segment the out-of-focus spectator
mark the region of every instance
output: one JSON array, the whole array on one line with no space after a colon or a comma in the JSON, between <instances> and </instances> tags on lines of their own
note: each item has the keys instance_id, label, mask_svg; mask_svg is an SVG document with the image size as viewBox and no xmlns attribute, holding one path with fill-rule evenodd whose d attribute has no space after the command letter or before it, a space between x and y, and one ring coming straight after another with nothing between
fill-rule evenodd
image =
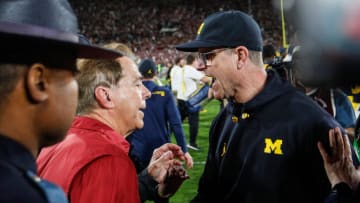
<instances>
[{"instance_id":1,"label":"out-of-focus spectator","mask_svg":"<svg viewBox=\"0 0 360 203\"><path fill-rule=\"evenodd\" d=\"M253 0L250 5L245 1L218 0L176 1L143 1L137 0L129 1L107 0L106 3L100 0L85 1L81 0L70 0L75 10L79 17L80 31L90 38L93 43L107 43L113 41L118 41L127 42L128 46L132 47L134 53L142 59L150 57L159 64L158 60L164 65L167 59L173 61L180 54L173 47L181 42L190 40L194 36L197 31L197 27L205 16L216 11L234 9L244 10L250 12L259 23L266 43L274 44L277 48L281 43L281 24L279 12L273 9L271 1L265 1Z\"/></svg>"},{"instance_id":2,"label":"out-of-focus spectator","mask_svg":"<svg viewBox=\"0 0 360 203\"><path fill-rule=\"evenodd\" d=\"M276 56L276 51L274 46L270 44L263 46L263 50L262 52L264 65L265 67L266 68L273 63Z\"/></svg>"}]
</instances>

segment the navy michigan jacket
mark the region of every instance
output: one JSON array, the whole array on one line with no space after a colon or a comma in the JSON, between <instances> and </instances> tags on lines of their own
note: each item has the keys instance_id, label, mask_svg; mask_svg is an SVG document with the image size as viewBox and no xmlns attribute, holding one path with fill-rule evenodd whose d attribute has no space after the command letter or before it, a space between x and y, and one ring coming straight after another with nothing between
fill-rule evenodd
<instances>
[{"instance_id":1,"label":"navy michigan jacket","mask_svg":"<svg viewBox=\"0 0 360 203\"><path fill-rule=\"evenodd\" d=\"M288 82L284 81L274 72L269 70L265 87L257 96L247 103L239 104L232 102L217 116L210 129L209 146L207 161L204 171L199 183L198 194L191 202L223 202L258 203L262 202L271 203L302 203L323 202L325 198L330 192L331 187L325 172L322 159L317 147L317 141L322 141L328 146L328 130L340 125L326 112L305 95L292 87Z\"/></svg>"}]
</instances>

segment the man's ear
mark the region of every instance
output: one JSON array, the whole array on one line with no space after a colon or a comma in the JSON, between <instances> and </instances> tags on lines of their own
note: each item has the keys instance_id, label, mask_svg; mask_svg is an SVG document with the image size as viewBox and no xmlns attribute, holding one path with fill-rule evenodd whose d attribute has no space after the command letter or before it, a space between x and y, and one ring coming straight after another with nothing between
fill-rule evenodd
<instances>
[{"instance_id":1,"label":"man's ear","mask_svg":"<svg viewBox=\"0 0 360 203\"><path fill-rule=\"evenodd\" d=\"M95 88L95 98L99 106L101 106L103 108L110 109L114 107L115 105L111 98L111 95L110 88L102 86L99 86Z\"/></svg>"},{"instance_id":2,"label":"man's ear","mask_svg":"<svg viewBox=\"0 0 360 203\"><path fill-rule=\"evenodd\" d=\"M236 47L235 50L237 57L237 69L241 69L246 62L246 60L247 60L249 56L249 52L247 48L243 46L238 46L240 47Z\"/></svg>"},{"instance_id":3,"label":"man's ear","mask_svg":"<svg viewBox=\"0 0 360 203\"><path fill-rule=\"evenodd\" d=\"M30 100L31 101L35 103L39 103L44 101L48 99L49 95L48 91L50 74L49 73L50 70L44 66L45 65L39 63L35 63L30 66L26 75L25 82L27 95Z\"/></svg>"}]
</instances>

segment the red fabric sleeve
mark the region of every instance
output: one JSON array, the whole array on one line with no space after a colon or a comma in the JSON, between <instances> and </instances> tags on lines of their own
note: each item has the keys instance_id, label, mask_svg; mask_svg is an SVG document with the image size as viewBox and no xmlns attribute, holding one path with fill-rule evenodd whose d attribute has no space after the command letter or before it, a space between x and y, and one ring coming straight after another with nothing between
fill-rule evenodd
<instances>
[{"instance_id":1,"label":"red fabric sleeve","mask_svg":"<svg viewBox=\"0 0 360 203\"><path fill-rule=\"evenodd\" d=\"M136 171L130 159L124 156L104 156L90 163L77 174L73 180L71 186L69 193L69 198L71 203L98 203L102 202L111 203L136 203L140 202L138 190L138 183Z\"/></svg>"}]
</instances>

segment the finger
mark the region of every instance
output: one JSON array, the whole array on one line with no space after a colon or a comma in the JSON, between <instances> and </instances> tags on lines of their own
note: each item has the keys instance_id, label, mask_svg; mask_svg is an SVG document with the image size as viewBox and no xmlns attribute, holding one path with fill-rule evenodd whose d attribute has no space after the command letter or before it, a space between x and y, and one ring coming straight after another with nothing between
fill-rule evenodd
<instances>
[{"instance_id":1,"label":"finger","mask_svg":"<svg viewBox=\"0 0 360 203\"><path fill-rule=\"evenodd\" d=\"M157 159L154 161L150 162L149 166L147 168L149 175L154 178L153 179L159 183L165 182L164 181L166 177L167 173L167 172L169 168L170 167L174 157L171 151L168 151L163 154Z\"/></svg>"},{"instance_id":2,"label":"finger","mask_svg":"<svg viewBox=\"0 0 360 203\"><path fill-rule=\"evenodd\" d=\"M335 129L331 129L331 131L329 131L329 135L330 149L331 150L330 152L331 154L329 155L333 158L331 159L339 159L338 148L339 143L337 143L337 138L335 133Z\"/></svg>"},{"instance_id":3,"label":"finger","mask_svg":"<svg viewBox=\"0 0 360 203\"><path fill-rule=\"evenodd\" d=\"M334 134L336 142L337 149L335 150L337 151L334 151L337 157L342 160L345 158L344 149L344 143L342 134L340 130L340 128L336 127L335 130Z\"/></svg>"},{"instance_id":4,"label":"finger","mask_svg":"<svg viewBox=\"0 0 360 203\"><path fill-rule=\"evenodd\" d=\"M158 148L160 150L164 151L168 151L170 150L174 152L174 151L178 151L182 149L177 145L172 143L167 143Z\"/></svg>"},{"instance_id":5,"label":"finger","mask_svg":"<svg viewBox=\"0 0 360 203\"><path fill-rule=\"evenodd\" d=\"M187 168L191 169L193 166L193 160L189 153L186 153L185 156L185 160Z\"/></svg>"},{"instance_id":6,"label":"finger","mask_svg":"<svg viewBox=\"0 0 360 203\"><path fill-rule=\"evenodd\" d=\"M193 160L191 159L186 161L186 166L188 169L192 169L193 167Z\"/></svg>"},{"instance_id":7,"label":"finger","mask_svg":"<svg viewBox=\"0 0 360 203\"><path fill-rule=\"evenodd\" d=\"M165 162L174 158L174 156L172 152L170 151L168 151L166 152L160 156L159 160L158 158L159 162L162 161L160 162Z\"/></svg>"},{"instance_id":8,"label":"finger","mask_svg":"<svg viewBox=\"0 0 360 203\"><path fill-rule=\"evenodd\" d=\"M165 170L169 170L168 169L171 165L172 161L174 157L171 151L169 151L165 153L161 156L155 161L152 164L156 166L156 168L164 168Z\"/></svg>"},{"instance_id":9,"label":"finger","mask_svg":"<svg viewBox=\"0 0 360 203\"><path fill-rule=\"evenodd\" d=\"M178 160L174 159L173 159L171 163L173 167L181 167L182 166L182 162Z\"/></svg>"},{"instance_id":10,"label":"finger","mask_svg":"<svg viewBox=\"0 0 360 203\"><path fill-rule=\"evenodd\" d=\"M158 177L155 179L159 180L158 182L160 183L164 181L165 180L167 175L168 175L168 171L171 165L172 159L173 159L173 155L171 151L169 151L165 153L156 161L156 164L158 164L158 167L157 167L159 171Z\"/></svg>"},{"instance_id":11,"label":"finger","mask_svg":"<svg viewBox=\"0 0 360 203\"><path fill-rule=\"evenodd\" d=\"M154 161L160 158L165 152L162 151L158 149L155 149L153 152L153 154L151 158L151 161Z\"/></svg>"},{"instance_id":12,"label":"finger","mask_svg":"<svg viewBox=\"0 0 360 203\"><path fill-rule=\"evenodd\" d=\"M350 163L354 162L352 160L352 154L351 147L349 139L347 135L346 134L343 138L344 144L344 156L345 156L352 162Z\"/></svg>"},{"instance_id":13,"label":"finger","mask_svg":"<svg viewBox=\"0 0 360 203\"><path fill-rule=\"evenodd\" d=\"M175 157L179 158L181 160L185 160L183 151L181 149L178 145L171 143L167 143L161 146L161 147L157 149L159 153L164 153L166 151L172 151Z\"/></svg>"},{"instance_id":14,"label":"finger","mask_svg":"<svg viewBox=\"0 0 360 203\"><path fill-rule=\"evenodd\" d=\"M181 160L184 160L184 153L181 148L177 145L176 144L168 143L168 145L166 146L168 150L170 150L174 153L175 157L181 158Z\"/></svg>"},{"instance_id":15,"label":"finger","mask_svg":"<svg viewBox=\"0 0 360 203\"><path fill-rule=\"evenodd\" d=\"M173 176L177 174L177 169L175 168L171 168L171 175Z\"/></svg>"},{"instance_id":16,"label":"finger","mask_svg":"<svg viewBox=\"0 0 360 203\"><path fill-rule=\"evenodd\" d=\"M334 129L330 129L329 132L329 141L331 149L332 151L335 147L336 149L336 145L334 137Z\"/></svg>"},{"instance_id":17,"label":"finger","mask_svg":"<svg viewBox=\"0 0 360 203\"><path fill-rule=\"evenodd\" d=\"M179 149L181 152L181 148L178 146L174 144L170 143L167 143L163 145L153 151L153 156L155 160L168 151L172 151L172 153L176 156L179 152L178 153Z\"/></svg>"},{"instance_id":18,"label":"finger","mask_svg":"<svg viewBox=\"0 0 360 203\"><path fill-rule=\"evenodd\" d=\"M191 177L186 173L181 177L184 179L189 179Z\"/></svg>"},{"instance_id":19,"label":"finger","mask_svg":"<svg viewBox=\"0 0 360 203\"><path fill-rule=\"evenodd\" d=\"M161 170L158 176L155 180L160 184L165 182L166 180L167 175L168 177L168 170Z\"/></svg>"},{"instance_id":20,"label":"finger","mask_svg":"<svg viewBox=\"0 0 360 203\"><path fill-rule=\"evenodd\" d=\"M329 158L328 154L325 149L321 142L318 142L317 145L319 150L324 162L329 162Z\"/></svg>"},{"instance_id":21,"label":"finger","mask_svg":"<svg viewBox=\"0 0 360 203\"><path fill-rule=\"evenodd\" d=\"M186 172L180 177L184 180L191 178L190 177Z\"/></svg>"},{"instance_id":22,"label":"finger","mask_svg":"<svg viewBox=\"0 0 360 203\"><path fill-rule=\"evenodd\" d=\"M181 149L180 147L179 149L174 151L175 150L172 150L174 154L175 157L183 161L185 161L186 157L185 159L185 154L184 153Z\"/></svg>"},{"instance_id":23,"label":"finger","mask_svg":"<svg viewBox=\"0 0 360 203\"><path fill-rule=\"evenodd\" d=\"M169 146L168 148L169 144L168 142L167 144L165 144L161 146L160 147L155 149L154 152L155 153L160 154L160 156L164 153L168 151L170 151Z\"/></svg>"},{"instance_id":24,"label":"finger","mask_svg":"<svg viewBox=\"0 0 360 203\"><path fill-rule=\"evenodd\" d=\"M179 176L184 177L186 173L186 170L184 168L180 168L178 171Z\"/></svg>"}]
</instances>

